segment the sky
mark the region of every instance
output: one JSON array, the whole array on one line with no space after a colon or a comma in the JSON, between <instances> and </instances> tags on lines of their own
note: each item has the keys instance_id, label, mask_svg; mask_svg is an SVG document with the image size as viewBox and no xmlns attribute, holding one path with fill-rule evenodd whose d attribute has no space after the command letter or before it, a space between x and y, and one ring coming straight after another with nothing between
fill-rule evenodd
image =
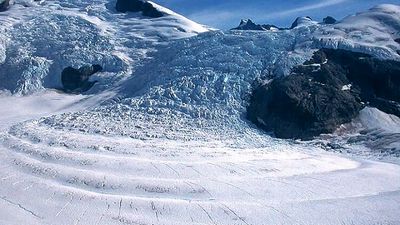
<instances>
[{"instance_id":1,"label":"sky","mask_svg":"<svg viewBox=\"0 0 400 225\"><path fill-rule=\"evenodd\" d=\"M155 2L187 17L197 22L217 28L225 30L238 26L241 19L251 19L255 22L261 24L272 24L283 27L288 27L299 16L310 16L315 20L320 21L329 14L337 19L341 19L348 15L358 12L366 10L376 5L385 3L400 4L400 0L152 0Z\"/></svg>"}]
</instances>

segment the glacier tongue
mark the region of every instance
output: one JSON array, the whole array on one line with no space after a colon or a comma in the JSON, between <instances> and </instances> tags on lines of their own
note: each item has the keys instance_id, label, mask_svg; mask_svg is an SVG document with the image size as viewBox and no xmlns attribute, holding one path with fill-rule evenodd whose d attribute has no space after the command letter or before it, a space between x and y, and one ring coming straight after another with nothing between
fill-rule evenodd
<instances>
[{"instance_id":1,"label":"glacier tongue","mask_svg":"<svg viewBox=\"0 0 400 225\"><path fill-rule=\"evenodd\" d=\"M202 107L208 113L214 113L213 108L221 106L234 113L242 113L246 103L246 98L256 80L270 78L288 73L293 66L301 63L307 58L309 53L294 48L297 36L291 32L283 33L249 33L243 32L224 33L219 31L203 34L193 38L177 41L158 51L152 55L153 60L138 68L134 76L124 84L121 90L121 96L129 98L133 98L131 104L141 105L145 102L153 101L152 107L171 108L185 108L185 113L196 117Z\"/></svg>"},{"instance_id":2,"label":"glacier tongue","mask_svg":"<svg viewBox=\"0 0 400 225\"><path fill-rule=\"evenodd\" d=\"M219 31L205 33L192 38L175 41L151 54L151 58L137 68L133 76L122 85L119 94L124 99L117 104L105 105L100 107L97 112L106 111L113 115L128 114L130 118L136 118L135 113L143 113L144 118L152 114L156 115L157 120L166 122L179 120L181 124L171 124L172 127L179 127L192 126L207 130L229 138L229 134L239 132L244 139L250 139L256 136L244 119L249 93L257 80L266 80L285 75L290 71L293 66L300 64L309 59L316 48L326 47L347 48L371 54L376 57L387 59L399 59L400 57L396 52L400 47L395 43L396 33L399 17L400 7L384 5L345 19L337 24L331 25L322 25L314 23L291 30L271 32L259 32L237 31L223 32ZM367 30L362 37L356 35L361 30ZM363 20L370 24L368 28L363 27ZM338 36L329 36L333 31L338 32Z\"/></svg>"}]
</instances>

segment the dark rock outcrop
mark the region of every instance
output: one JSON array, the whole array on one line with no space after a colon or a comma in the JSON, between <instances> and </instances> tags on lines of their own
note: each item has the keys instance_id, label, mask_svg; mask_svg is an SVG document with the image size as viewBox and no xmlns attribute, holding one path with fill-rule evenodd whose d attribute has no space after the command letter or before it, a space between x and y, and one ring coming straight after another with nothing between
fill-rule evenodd
<instances>
[{"instance_id":1,"label":"dark rock outcrop","mask_svg":"<svg viewBox=\"0 0 400 225\"><path fill-rule=\"evenodd\" d=\"M93 65L91 66L84 66L78 69L72 68L74 67L69 67L65 68L62 72L61 78L63 87L64 92L75 93L80 93L88 91L96 82L96 81L93 82L89 81L90 76L102 70L102 67L99 65Z\"/></svg>"},{"instance_id":2,"label":"dark rock outcrop","mask_svg":"<svg viewBox=\"0 0 400 225\"><path fill-rule=\"evenodd\" d=\"M338 21L336 19L330 16L328 16L324 18L323 21L324 24L334 24Z\"/></svg>"},{"instance_id":3,"label":"dark rock outcrop","mask_svg":"<svg viewBox=\"0 0 400 225\"><path fill-rule=\"evenodd\" d=\"M400 38L398 38L393 41L397 42L399 45L400 43Z\"/></svg>"},{"instance_id":4,"label":"dark rock outcrop","mask_svg":"<svg viewBox=\"0 0 400 225\"><path fill-rule=\"evenodd\" d=\"M8 9L10 6L10 0L0 0L0 12L2 12L8 10Z\"/></svg>"},{"instance_id":5,"label":"dark rock outcrop","mask_svg":"<svg viewBox=\"0 0 400 225\"><path fill-rule=\"evenodd\" d=\"M155 18L163 17L164 15L164 14L154 7L151 3L146 2L143 4L142 13L143 15L148 17Z\"/></svg>"},{"instance_id":6,"label":"dark rock outcrop","mask_svg":"<svg viewBox=\"0 0 400 225\"><path fill-rule=\"evenodd\" d=\"M142 7L144 3L144 1L138 0L117 0L116 7L116 9L117 11L125 13L129 11L130 12L138 12L142 11Z\"/></svg>"},{"instance_id":7,"label":"dark rock outcrop","mask_svg":"<svg viewBox=\"0 0 400 225\"><path fill-rule=\"evenodd\" d=\"M126 13L127 12L142 12L143 15L149 17L154 18L158 18L164 16L164 13L161 12L157 9L150 3L144 0L117 0L116 6L116 10L120 12Z\"/></svg>"},{"instance_id":8,"label":"dark rock outcrop","mask_svg":"<svg viewBox=\"0 0 400 225\"><path fill-rule=\"evenodd\" d=\"M274 132L277 137L282 138L295 138L308 139L323 133L329 133L335 130L338 125L349 122L355 117L362 108L362 104L351 94L347 92L341 91L337 88L321 83L307 76L293 75L289 78L279 78L275 80L269 85L257 89L253 94L248 112L249 119L265 130Z\"/></svg>"},{"instance_id":9,"label":"dark rock outcrop","mask_svg":"<svg viewBox=\"0 0 400 225\"><path fill-rule=\"evenodd\" d=\"M273 29L277 29L281 30L282 29L274 25L266 24L265 25L255 24L252 20L248 19L246 20L241 20L241 21L238 27L231 29L234 30L257 30L264 31Z\"/></svg>"},{"instance_id":10,"label":"dark rock outcrop","mask_svg":"<svg viewBox=\"0 0 400 225\"><path fill-rule=\"evenodd\" d=\"M341 124L349 122L358 115L359 111L368 104L385 112L399 116L400 88L400 62L394 61L384 61L373 58L369 55L342 50L322 49L315 53L312 59L301 66L295 68L290 76L278 78L268 84L256 88L252 95L248 111L248 119L265 130L274 132L278 138L294 138L309 139L323 133L330 133L337 129Z\"/></svg>"}]
</instances>

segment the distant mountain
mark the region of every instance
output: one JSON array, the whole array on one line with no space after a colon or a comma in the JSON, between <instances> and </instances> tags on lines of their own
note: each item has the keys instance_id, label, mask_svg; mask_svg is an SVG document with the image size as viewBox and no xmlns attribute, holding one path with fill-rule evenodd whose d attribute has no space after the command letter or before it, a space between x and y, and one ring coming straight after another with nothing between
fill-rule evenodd
<instances>
[{"instance_id":1,"label":"distant mountain","mask_svg":"<svg viewBox=\"0 0 400 225\"><path fill-rule=\"evenodd\" d=\"M323 19L323 24L333 24L337 23L337 20L334 18L330 16L328 16Z\"/></svg>"},{"instance_id":2,"label":"distant mountain","mask_svg":"<svg viewBox=\"0 0 400 225\"><path fill-rule=\"evenodd\" d=\"M256 30L261 31L280 30L284 30L293 29L300 26L305 26L312 25L317 23L319 22L313 21L311 17L298 17L292 24L290 28L284 28L269 24L260 25L255 23L250 19L241 20L241 21L238 27L233 28L230 30ZM334 24L338 21L336 19L330 16L328 16L324 18L322 23L320 24Z\"/></svg>"},{"instance_id":3,"label":"distant mountain","mask_svg":"<svg viewBox=\"0 0 400 225\"><path fill-rule=\"evenodd\" d=\"M296 19L292 24L290 28L291 29L293 29L300 26L307 26L315 24L317 24L317 22L313 21L312 18L307 16L308 17L300 17L296 18Z\"/></svg>"},{"instance_id":4,"label":"distant mountain","mask_svg":"<svg viewBox=\"0 0 400 225\"><path fill-rule=\"evenodd\" d=\"M278 26L268 24L264 25L255 24L252 20L248 19L246 20L241 20L241 21L238 27L231 29L234 30L278 30L282 28L276 27Z\"/></svg>"}]
</instances>

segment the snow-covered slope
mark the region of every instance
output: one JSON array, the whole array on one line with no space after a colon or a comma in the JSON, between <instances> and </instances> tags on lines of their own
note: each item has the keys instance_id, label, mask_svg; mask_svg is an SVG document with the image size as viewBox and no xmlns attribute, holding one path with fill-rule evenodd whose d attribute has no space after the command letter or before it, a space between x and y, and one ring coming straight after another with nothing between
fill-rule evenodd
<instances>
[{"instance_id":1,"label":"snow-covered slope","mask_svg":"<svg viewBox=\"0 0 400 225\"><path fill-rule=\"evenodd\" d=\"M400 45L394 41L400 37L400 7L397 5L380 5L365 12L360 13L347 17L338 23L333 25L325 25L323 28L316 32L313 41L317 43L316 46L345 49L367 53L380 58L389 59L395 59L400 60L399 49Z\"/></svg>"},{"instance_id":2,"label":"snow-covered slope","mask_svg":"<svg viewBox=\"0 0 400 225\"><path fill-rule=\"evenodd\" d=\"M158 45L167 41L191 36L208 30L208 29L169 10L156 5L160 11L167 13L165 17L154 19L147 18L138 13L119 13L115 11L115 1L89 1L82 0L66 1L46 1L28 4L17 0L9 11L0 13L0 65L0 89L6 89L14 93L28 94L39 91L45 88L61 88L60 75L62 70L68 66L78 67L89 64L101 64L105 70L97 79L101 81L97 89L111 88L113 84L132 73L139 61L145 58L147 53L151 51Z\"/></svg>"},{"instance_id":3,"label":"snow-covered slope","mask_svg":"<svg viewBox=\"0 0 400 225\"><path fill-rule=\"evenodd\" d=\"M57 87L60 71L64 66L100 63L106 70L95 78L101 80L87 96L73 96L46 91L46 100L41 94L24 97L0 97L0 104L22 104L33 110L32 115L16 114L18 107L0 111L12 116L0 116L1 131L0 141L0 224L10 225L19 224L174 224L315 224L396 225L400 223L400 174L399 160L393 160L394 164L358 158L351 154L328 153L318 144L274 139L249 124L244 117L248 95L255 82L287 74L293 66L303 63L319 47L335 47L359 50L378 57L398 60L400 56L396 52L400 47L393 40L398 37L399 6L384 5L346 19L334 25L304 24L292 30L251 32L241 31L217 31L202 33L208 29L158 6L170 15L157 19L144 18L138 14L123 14L115 12L112 4L105 0L87 1L70 0L66 1L47 1L27 8L17 5L7 12L0 14L0 20L10 26L1 27L0 58L3 62L0 66L1 87L16 93L36 92L44 87ZM360 118L364 122L372 116L379 121L386 117L387 124L396 124L385 115L372 111L364 111ZM363 150L365 146L349 145L343 151ZM361 28L362 21L372 18L371 27ZM38 105L49 105L39 112ZM358 31L373 30L357 36Z\"/></svg>"},{"instance_id":4,"label":"snow-covered slope","mask_svg":"<svg viewBox=\"0 0 400 225\"><path fill-rule=\"evenodd\" d=\"M342 125L334 134L325 136L326 140L322 141L323 145L331 146L330 150L332 151L345 152L351 155L358 155L370 159L383 159L386 161L391 161L398 162L400 155L400 118L396 116L385 113L375 108L367 107L361 111L358 117L354 119L351 123ZM320 140L315 140L313 142L322 142Z\"/></svg>"}]
</instances>

